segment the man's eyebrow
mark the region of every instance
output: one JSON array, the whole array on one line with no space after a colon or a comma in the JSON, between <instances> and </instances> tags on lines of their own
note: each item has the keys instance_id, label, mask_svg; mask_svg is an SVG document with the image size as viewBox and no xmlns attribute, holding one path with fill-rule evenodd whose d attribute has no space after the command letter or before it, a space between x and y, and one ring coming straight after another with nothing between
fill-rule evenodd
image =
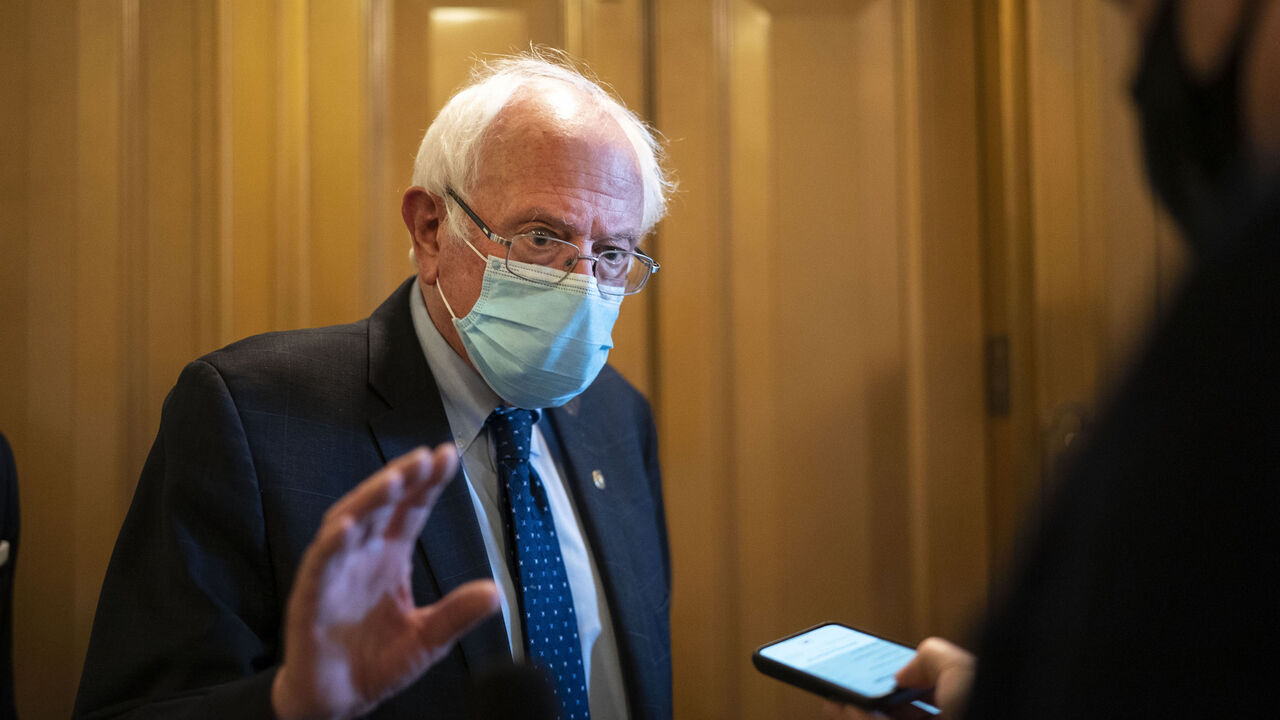
<instances>
[{"instance_id":1,"label":"man's eyebrow","mask_svg":"<svg viewBox=\"0 0 1280 720\"><path fill-rule=\"evenodd\" d=\"M543 208L535 207L529 209L525 214L525 219L521 222L539 222L553 227L560 231L569 233L574 235L581 234L576 225L550 212Z\"/></svg>"},{"instance_id":2,"label":"man's eyebrow","mask_svg":"<svg viewBox=\"0 0 1280 720\"><path fill-rule=\"evenodd\" d=\"M576 225L553 214L543 208L534 207L529 209L522 222L539 222L550 226L563 233L574 236L582 234ZM630 250L639 244L639 237L631 233L622 233L615 235L591 238L592 243L602 243L625 246Z\"/></svg>"}]
</instances>

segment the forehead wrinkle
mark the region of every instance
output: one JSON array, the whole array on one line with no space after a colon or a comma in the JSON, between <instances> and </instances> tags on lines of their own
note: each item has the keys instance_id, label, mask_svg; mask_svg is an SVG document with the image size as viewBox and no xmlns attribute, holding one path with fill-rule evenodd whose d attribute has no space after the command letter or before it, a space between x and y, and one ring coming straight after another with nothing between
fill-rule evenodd
<instances>
[{"instance_id":1,"label":"forehead wrinkle","mask_svg":"<svg viewBox=\"0 0 1280 720\"><path fill-rule=\"evenodd\" d=\"M545 208L535 206L529 209L527 215L527 221L532 222L541 222L547 224L556 226L572 234L576 235L581 234L580 228L574 223L556 214Z\"/></svg>"}]
</instances>

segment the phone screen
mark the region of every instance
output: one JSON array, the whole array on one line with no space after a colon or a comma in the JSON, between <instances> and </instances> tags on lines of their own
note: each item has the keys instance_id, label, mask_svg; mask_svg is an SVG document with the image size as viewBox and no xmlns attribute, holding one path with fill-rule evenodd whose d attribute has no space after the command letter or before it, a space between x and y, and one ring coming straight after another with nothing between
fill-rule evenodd
<instances>
[{"instance_id":1,"label":"phone screen","mask_svg":"<svg viewBox=\"0 0 1280 720\"><path fill-rule=\"evenodd\" d=\"M869 698L878 698L890 694L896 687L895 673L913 658L915 650L842 625L827 624L760 649L759 654L765 658L801 671L846 688L858 695Z\"/></svg>"}]
</instances>

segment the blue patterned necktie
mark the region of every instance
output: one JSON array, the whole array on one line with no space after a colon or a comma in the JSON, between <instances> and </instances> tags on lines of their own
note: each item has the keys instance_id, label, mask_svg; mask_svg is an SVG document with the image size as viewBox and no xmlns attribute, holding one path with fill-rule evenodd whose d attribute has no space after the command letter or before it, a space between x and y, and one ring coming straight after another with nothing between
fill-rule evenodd
<instances>
[{"instance_id":1,"label":"blue patterned necktie","mask_svg":"<svg viewBox=\"0 0 1280 720\"><path fill-rule=\"evenodd\" d=\"M545 488L529 462L533 411L501 406L489 416L487 423L492 433L505 512L506 532L514 579L518 579L518 595L522 612L526 654L530 661L545 668L553 679L554 690L563 707L562 718L569 720L588 720L590 716L585 673L574 604Z\"/></svg>"}]
</instances>

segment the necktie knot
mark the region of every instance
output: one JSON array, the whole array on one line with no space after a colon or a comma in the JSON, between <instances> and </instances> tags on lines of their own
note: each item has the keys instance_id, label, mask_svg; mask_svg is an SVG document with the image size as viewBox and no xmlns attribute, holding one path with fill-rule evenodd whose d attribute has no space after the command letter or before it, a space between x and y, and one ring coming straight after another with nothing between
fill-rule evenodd
<instances>
[{"instance_id":1,"label":"necktie knot","mask_svg":"<svg viewBox=\"0 0 1280 720\"><path fill-rule=\"evenodd\" d=\"M528 461L530 457L530 449L533 411L507 406L502 406L492 412L487 421L494 438L495 454L499 461L511 464Z\"/></svg>"}]
</instances>

